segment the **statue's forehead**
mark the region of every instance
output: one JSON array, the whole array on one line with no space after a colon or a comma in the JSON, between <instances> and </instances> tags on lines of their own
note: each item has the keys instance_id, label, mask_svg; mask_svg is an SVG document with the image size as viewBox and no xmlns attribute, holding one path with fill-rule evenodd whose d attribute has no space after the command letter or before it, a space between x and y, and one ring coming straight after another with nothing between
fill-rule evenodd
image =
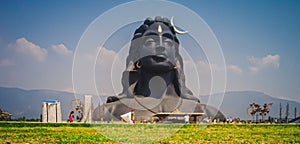
<instances>
[{"instance_id":1,"label":"statue's forehead","mask_svg":"<svg viewBox=\"0 0 300 144\"><path fill-rule=\"evenodd\" d=\"M169 27L165 25L166 24L159 22L157 22L148 27L148 29L144 32L143 36L144 34L144 36L149 34L150 33L156 33L158 36L161 32L161 34L167 33L171 33L169 34L173 35Z\"/></svg>"}]
</instances>

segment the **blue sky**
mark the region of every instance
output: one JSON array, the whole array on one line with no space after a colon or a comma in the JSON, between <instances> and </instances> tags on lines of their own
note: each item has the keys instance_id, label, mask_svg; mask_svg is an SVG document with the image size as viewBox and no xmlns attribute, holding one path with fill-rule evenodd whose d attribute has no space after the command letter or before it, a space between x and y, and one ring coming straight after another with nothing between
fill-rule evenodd
<instances>
[{"instance_id":1,"label":"blue sky","mask_svg":"<svg viewBox=\"0 0 300 144\"><path fill-rule=\"evenodd\" d=\"M215 35L221 45L227 68L227 91L257 90L278 97L300 101L299 93L300 77L300 68L298 62L298 57L300 49L300 2L295 0L286 1L280 0L276 1L260 0L248 1L244 0L214 1L172 1L185 6L198 14L209 26ZM7 87L17 87L27 89L48 89L72 91L72 65L74 53L81 36L90 24L99 16L108 10L127 1L121 1L115 2L107 0L99 1L85 1L81 0L69 1L43 1L31 0L27 1L13 0L2 0L0 6L0 86ZM107 50L107 54L115 55L114 51ZM200 68L206 64L199 60ZM104 89L104 93L110 93L109 90ZM207 93L204 87L202 94ZM112 20L118 19L112 16Z\"/></svg>"}]
</instances>

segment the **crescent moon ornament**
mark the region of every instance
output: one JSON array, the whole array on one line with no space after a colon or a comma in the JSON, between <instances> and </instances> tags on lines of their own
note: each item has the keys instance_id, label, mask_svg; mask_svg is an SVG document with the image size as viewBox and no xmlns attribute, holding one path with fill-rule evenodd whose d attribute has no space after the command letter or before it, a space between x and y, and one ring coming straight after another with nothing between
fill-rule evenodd
<instances>
[{"instance_id":1,"label":"crescent moon ornament","mask_svg":"<svg viewBox=\"0 0 300 144\"><path fill-rule=\"evenodd\" d=\"M172 15L170 22L173 27L175 32L182 35L183 34L187 33L189 31L181 31L176 28L173 21L173 17Z\"/></svg>"}]
</instances>

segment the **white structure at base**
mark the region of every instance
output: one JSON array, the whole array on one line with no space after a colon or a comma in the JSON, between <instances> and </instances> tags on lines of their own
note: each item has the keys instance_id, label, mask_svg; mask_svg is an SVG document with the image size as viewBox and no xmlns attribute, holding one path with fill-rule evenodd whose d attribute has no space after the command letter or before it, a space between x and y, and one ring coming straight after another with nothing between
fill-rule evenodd
<instances>
[{"instance_id":1,"label":"white structure at base","mask_svg":"<svg viewBox=\"0 0 300 144\"><path fill-rule=\"evenodd\" d=\"M84 100L84 105L83 116L83 120L81 121L86 122L92 122L92 96L90 95L85 95Z\"/></svg>"},{"instance_id":2,"label":"white structure at base","mask_svg":"<svg viewBox=\"0 0 300 144\"><path fill-rule=\"evenodd\" d=\"M61 106L59 101L57 100L44 100L42 103L42 122L60 122L62 121Z\"/></svg>"},{"instance_id":3,"label":"white structure at base","mask_svg":"<svg viewBox=\"0 0 300 144\"><path fill-rule=\"evenodd\" d=\"M126 113L120 116L124 122L125 121L127 123L133 124L134 122L134 112L129 112L127 113Z\"/></svg>"}]
</instances>

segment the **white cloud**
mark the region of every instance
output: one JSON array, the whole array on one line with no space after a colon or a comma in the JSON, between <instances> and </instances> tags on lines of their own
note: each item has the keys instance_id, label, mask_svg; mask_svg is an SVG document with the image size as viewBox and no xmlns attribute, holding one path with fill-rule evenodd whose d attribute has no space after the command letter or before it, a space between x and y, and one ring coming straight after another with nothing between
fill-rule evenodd
<instances>
[{"instance_id":1,"label":"white cloud","mask_svg":"<svg viewBox=\"0 0 300 144\"><path fill-rule=\"evenodd\" d=\"M219 65L210 63L203 61L196 61L196 65L198 68L200 72L201 73L206 72L204 73L209 74L213 71L219 71L217 72L224 70L224 67ZM235 65L227 65L226 68L228 71L233 73L241 75L243 72L243 71L239 66Z\"/></svg>"},{"instance_id":2,"label":"white cloud","mask_svg":"<svg viewBox=\"0 0 300 144\"><path fill-rule=\"evenodd\" d=\"M4 59L0 61L0 67L2 67L14 65L14 62L8 59Z\"/></svg>"},{"instance_id":3,"label":"white cloud","mask_svg":"<svg viewBox=\"0 0 300 144\"><path fill-rule=\"evenodd\" d=\"M239 66L235 65L228 65L227 68L228 71L241 75L243 74L243 72L241 68Z\"/></svg>"},{"instance_id":4,"label":"white cloud","mask_svg":"<svg viewBox=\"0 0 300 144\"><path fill-rule=\"evenodd\" d=\"M200 61L196 61L195 63L200 72L201 73L206 72L204 73L209 73L210 75L211 71L216 71L220 69L220 67L218 65L214 64L199 60Z\"/></svg>"},{"instance_id":5,"label":"white cloud","mask_svg":"<svg viewBox=\"0 0 300 144\"><path fill-rule=\"evenodd\" d=\"M248 57L248 61L253 65L249 67L249 68L252 73L256 73L263 69L267 67L271 67L269 66L276 68L276 69L279 68L280 64L280 56L278 55L268 55L262 58L258 58L251 56L252 57Z\"/></svg>"},{"instance_id":6,"label":"white cloud","mask_svg":"<svg viewBox=\"0 0 300 144\"><path fill-rule=\"evenodd\" d=\"M108 64L112 64L115 58L118 56L116 52L112 50L109 50L105 48L101 48L100 52L97 59L97 63L101 65L106 64L104 65Z\"/></svg>"},{"instance_id":7,"label":"white cloud","mask_svg":"<svg viewBox=\"0 0 300 144\"><path fill-rule=\"evenodd\" d=\"M196 95L205 95L205 94L221 92L224 90L225 85L224 85L226 77L226 67L220 64L206 62L208 61L199 60L197 61L184 61L184 68L186 83L188 88Z\"/></svg>"},{"instance_id":8,"label":"white cloud","mask_svg":"<svg viewBox=\"0 0 300 144\"><path fill-rule=\"evenodd\" d=\"M119 52L118 52L102 47L99 52L99 54L93 53L76 53L74 66L73 69L73 85L75 93L106 94L115 95L115 92L118 93L121 91L119 87L121 86L121 77L126 65L121 62L119 58Z\"/></svg>"},{"instance_id":9,"label":"white cloud","mask_svg":"<svg viewBox=\"0 0 300 144\"><path fill-rule=\"evenodd\" d=\"M52 49L57 53L61 55L72 55L73 53L71 50L67 49L67 47L63 44L59 44L57 45L52 45Z\"/></svg>"},{"instance_id":10,"label":"white cloud","mask_svg":"<svg viewBox=\"0 0 300 144\"><path fill-rule=\"evenodd\" d=\"M47 53L48 53L46 49L42 48L39 46L29 41L24 38L21 38L17 39L15 44L14 45L15 49L16 47L17 52L31 56L38 61L41 62L45 61L46 57L47 57Z\"/></svg>"},{"instance_id":11,"label":"white cloud","mask_svg":"<svg viewBox=\"0 0 300 144\"><path fill-rule=\"evenodd\" d=\"M261 68L255 67L249 67L249 70L253 73L257 73L260 69Z\"/></svg>"},{"instance_id":12,"label":"white cloud","mask_svg":"<svg viewBox=\"0 0 300 144\"><path fill-rule=\"evenodd\" d=\"M124 51L120 51L116 52L102 47L99 54L97 58L97 68L96 66L97 73L96 73L98 92L102 95L109 95L107 94L113 95L117 94L121 92L122 88L121 84L122 74L125 69L125 59L127 55L123 55L122 52ZM126 49L126 54L128 53Z\"/></svg>"}]
</instances>

